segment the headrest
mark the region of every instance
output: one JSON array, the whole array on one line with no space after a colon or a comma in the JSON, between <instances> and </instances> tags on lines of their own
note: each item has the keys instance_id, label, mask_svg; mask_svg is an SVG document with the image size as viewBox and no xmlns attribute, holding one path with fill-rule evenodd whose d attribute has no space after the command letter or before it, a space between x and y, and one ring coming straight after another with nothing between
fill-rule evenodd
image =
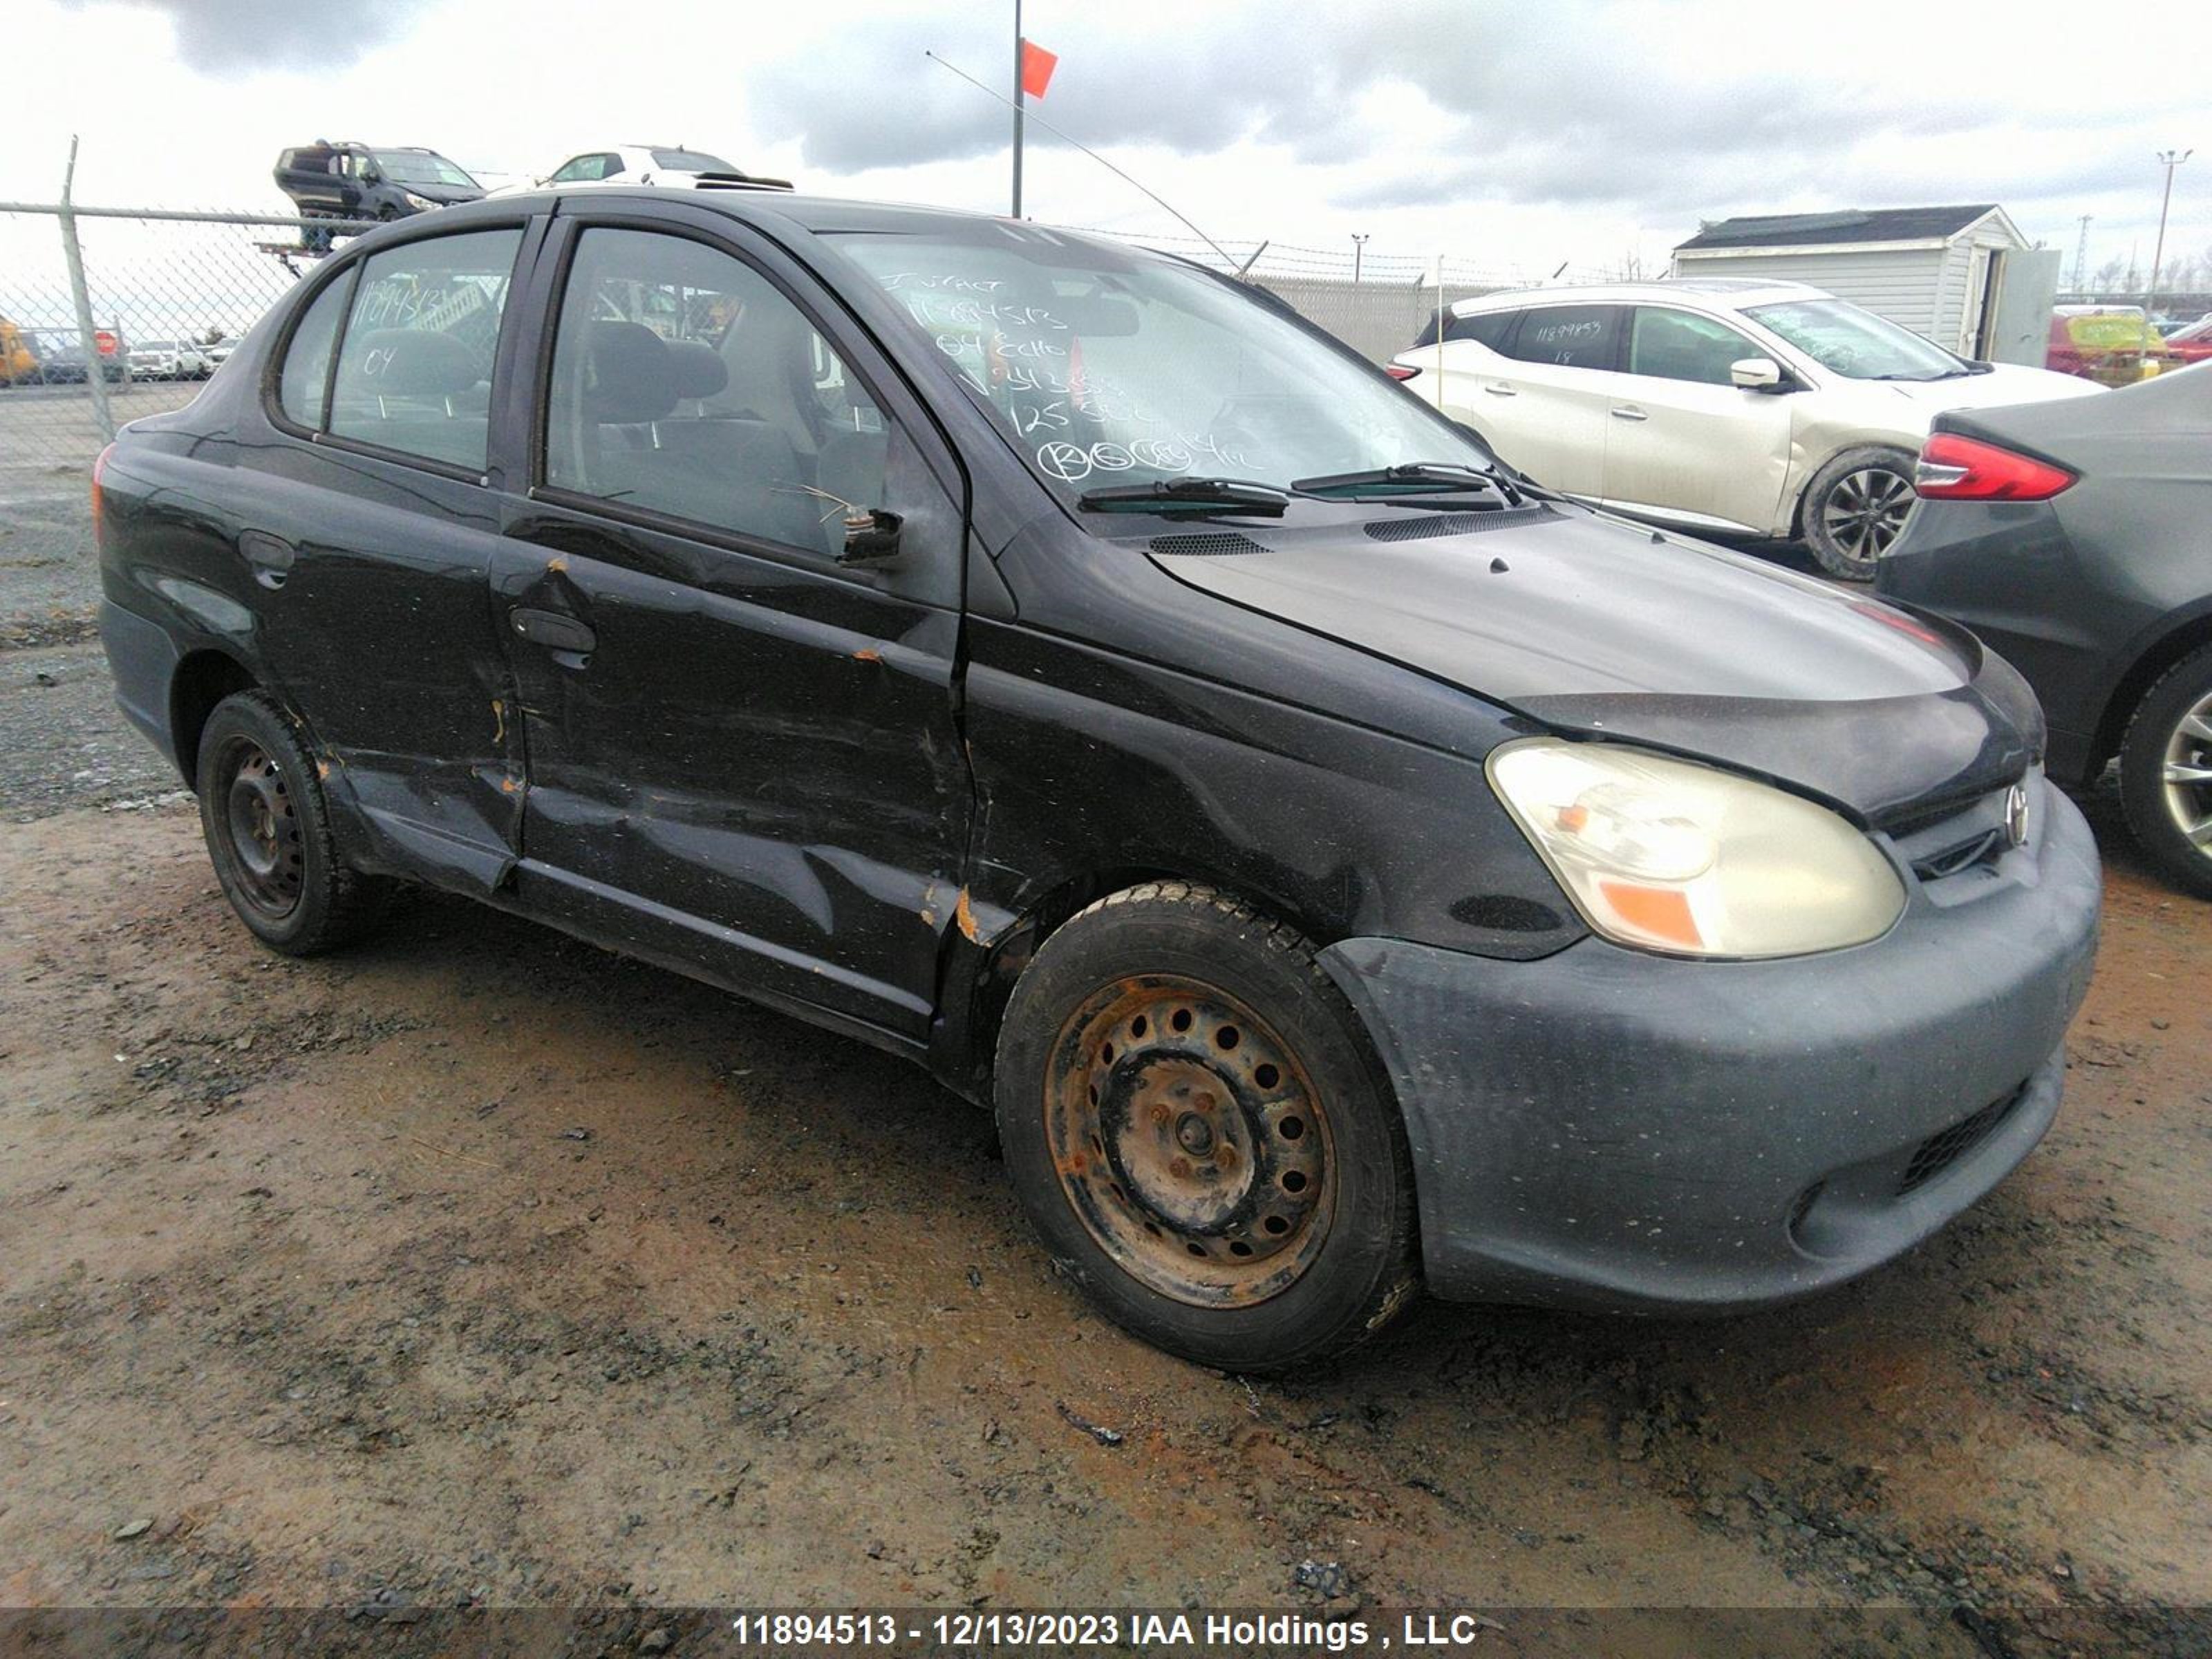
<instances>
[{"instance_id":1,"label":"headrest","mask_svg":"<svg viewBox=\"0 0 2212 1659\"><path fill-rule=\"evenodd\" d=\"M381 396L451 397L470 391L487 377L488 366L473 349L451 335L430 330L389 329L374 331L347 343L348 379L356 380L363 392Z\"/></svg>"},{"instance_id":2,"label":"headrest","mask_svg":"<svg viewBox=\"0 0 2212 1659\"><path fill-rule=\"evenodd\" d=\"M658 420L672 411L678 400L677 375L666 343L643 325L628 321L595 320L586 325L586 344L589 378L585 404L592 419L602 423L632 424Z\"/></svg>"},{"instance_id":3,"label":"headrest","mask_svg":"<svg viewBox=\"0 0 2212 1659\"><path fill-rule=\"evenodd\" d=\"M726 388L728 380L726 366L713 347L699 341L665 341L678 398L700 399L714 397Z\"/></svg>"},{"instance_id":4,"label":"headrest","mask_svg":"<svg viewBox=\"0 0 2212 1659\"><path fill-rule=\"evenodd\" d=\"M722 341L720 354L730 386L737 395L753 395L764 387L780 390L788 399L794 367L810 363L809 349L810 325L795 307L772 301L746 304L744 312Z\"/></svg>"}]
</instances>

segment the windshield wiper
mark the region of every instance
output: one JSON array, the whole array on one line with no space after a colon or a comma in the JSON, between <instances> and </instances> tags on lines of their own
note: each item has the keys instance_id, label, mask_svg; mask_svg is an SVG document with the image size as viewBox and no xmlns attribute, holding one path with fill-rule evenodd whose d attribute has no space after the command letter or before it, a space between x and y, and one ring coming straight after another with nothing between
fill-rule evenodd
<instances>
[{"instance_id":1,"label":"windshield wiper","mask_svg":"<svg viewBox=\"0 0 2212 1659\"><path fill-rule=\"evenodd\" d=\"M1388 497L1440 495L1481 490L1498 492L1512 506L1520 507L1527 496L1556 500L1551 494L1522 480L1509 477L1504 471L1477 468L1455 463L1412 462L1360 471L1296 480L1291 488L1311 495L1376 493Z\"/></svg>"},{"instance_id":2,"label":"windshield wiper","mask_svg":"<svg viewBox=\"0 0 2212 1659\"><path fill-rule=\"evenodd\" d=\"M1078 506L1086 511L1120 512L1224 510L1241 514L1281 517L1290 503L1291 495L1283 489L1249 481L1222 477L1171 477L1152 483L1108 487L1088 491L1079 496Z\"/></svg>"}]
</instances>

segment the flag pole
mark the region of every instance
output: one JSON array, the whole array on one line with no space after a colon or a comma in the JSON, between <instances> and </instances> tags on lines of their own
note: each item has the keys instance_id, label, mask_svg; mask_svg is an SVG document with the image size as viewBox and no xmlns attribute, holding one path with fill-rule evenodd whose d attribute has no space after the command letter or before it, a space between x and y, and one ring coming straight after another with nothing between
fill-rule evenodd
<instances>
[{"instance_id":1,"label":"flag pole","mask_svg":"<svg viewBox=\"0 0 2212 1659\"><path fill-rule=\"evenodd\" d=\"M1024 119L1024 58L1020 0L1014 0L1014 55L1012 136L1012 216L1017 219L1022 218Z\"/></svg>"}]
</instances>

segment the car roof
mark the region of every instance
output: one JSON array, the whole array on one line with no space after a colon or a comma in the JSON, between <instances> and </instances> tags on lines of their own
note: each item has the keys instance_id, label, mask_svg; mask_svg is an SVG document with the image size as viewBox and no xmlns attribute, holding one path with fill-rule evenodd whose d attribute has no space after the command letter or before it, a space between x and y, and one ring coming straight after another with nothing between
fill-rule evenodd
<instances>
[{"instance_id":1,"label":"car roof","mask_svg":"<svg viewBox=\"0 0 2212 1659\"><path fill-rule=\"evenodd\" d=\"M683 207L720 212L740 222L782 221L815 233L846 231L908 234L1018 223L994 215L914 204L865 201L799 194L769 185L737 183L681 192ZM480 217L507 217L520 211L539 211L579 198L558 187L543 187L439 209L436 222L455 225ZM671 192L649 186L600 184L590 186L588 200L596 210L626 198L666 207ZM1036 226L1062 239L1099 246L1125 254L1145 251L1131 244L1092 237L1053 227Z\"/></svg>"},{"instance_id":2,"label":"car roof","mask_svg":"<svg viewBox=\"0 0 2212 1659\"><path fill-rule=\"evenodd\" d=\"M1691 278L1596 284L1553 286L1494 291L1457 301L1449 307L1455 316L1466 316L1536 304L1621 304L1663 301L1704 301L1709 309L1734 312L1759 303L1834 296L1816 287L1795 282L1695 277Z\"/></svg>"}]
</instances>

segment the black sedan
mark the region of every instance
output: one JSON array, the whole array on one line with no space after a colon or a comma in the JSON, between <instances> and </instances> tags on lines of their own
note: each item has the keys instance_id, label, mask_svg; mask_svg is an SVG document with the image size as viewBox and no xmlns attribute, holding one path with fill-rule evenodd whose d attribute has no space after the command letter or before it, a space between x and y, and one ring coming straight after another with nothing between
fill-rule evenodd
<instances>
[{"instance_id":1,"label":"black sedan","mask_svg":"<svg viewBox=\"0 0 2212 1659\"><path fill-rule=\"evenodd\" d=\"M2012 662L2034 687L2049 720L2049 771L2070 786L2093 785L2116 758L2126 820L2142 847L2179 886L2212 898L2212 367L2178 372L2100 398L1942 414L1918 463L1919 506L1877 578L1882 595L1966 624Z\"/></svg>"},{"instance_id":2,"label":"black sedan","mask_svg":"<svg viewBox=\"0 0 2212 1659\"><path fill-rule=\"evenodd\" d=\"M1064 1276L1133 1331L1206 1364L1279 1370L1344 1349L1384 1325L1423 1282L1443 1295L1647 1310L1740 1309L1837 1285L1926 1238L2027 1157L2058 1109L2065 1029L2087 984L2101 888L2086 823L2038 775L2041 718L2019 676L1966 634L1730 554L1626 526L1529 486L1436 410L1266 296L1180 260L1024 222L790 196L613 188L468 204L367 234L301 284L189 407L131 422L98 472L105 639L125 709L197 788L213 867L244 926L278 951L329 950L371 925L393 878L429 883L698 976L908 1057L997 1115L1010 1177Z\"/></svg>"}]
</instances>

